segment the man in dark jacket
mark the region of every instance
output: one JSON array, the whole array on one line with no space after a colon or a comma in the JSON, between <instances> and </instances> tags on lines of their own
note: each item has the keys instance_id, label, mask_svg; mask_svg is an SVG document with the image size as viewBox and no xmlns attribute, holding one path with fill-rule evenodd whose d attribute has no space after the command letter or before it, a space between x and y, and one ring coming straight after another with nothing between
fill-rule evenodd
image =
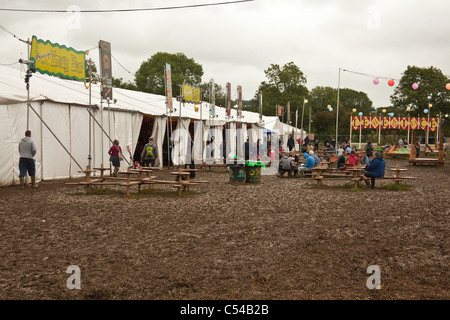
<instances>
[{"instance_id":1,"label":"man in dark jacket","mask_svg":"<svg viewBox=\"0 0 450 320\"><path fill-rule=\"evenodd\" d=\"M385 161L378 151L377 151L375 152L374 153L374 157L370 164L365 166L365 170L362 176L362 177L365 182L367 187L371 187L373 189L375 186L375 178L379 178L384 177L386 164ZM371 181L371 185L369 182L369 177Z\"/></svg>"},{"instance_id":2,"label":"man in dark jacket","mask_svg":"<svg viewBox=\"0 0 450 320\"><path fill-rule=\"evenodd\" d=\"M295 146L295 141L292 136L293 135L289 135L288 142L287 140L287 145L289 149L289 152L293 150Z\"/></svg>"}]
</instances>

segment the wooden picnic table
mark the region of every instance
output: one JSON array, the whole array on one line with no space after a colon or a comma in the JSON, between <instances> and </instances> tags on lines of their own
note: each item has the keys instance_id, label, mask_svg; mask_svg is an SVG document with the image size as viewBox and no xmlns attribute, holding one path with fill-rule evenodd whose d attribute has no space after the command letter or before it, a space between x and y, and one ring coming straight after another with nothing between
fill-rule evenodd
<instances>
[{"instance_id":1,"label":"wooden picnic table","mask_svg":"<svg viewBox=\"0 0 450 320\"><path fill-rule=\"evenodd\" d=\"M362 167L355 167L351 168L347 168L346 170L350 172L353 172L353 178L350 180L354 181L354 184L356 190L358 187L359 182L361 179L361 175L362 173L365 169Z\"/></svg>"}]
</instances>

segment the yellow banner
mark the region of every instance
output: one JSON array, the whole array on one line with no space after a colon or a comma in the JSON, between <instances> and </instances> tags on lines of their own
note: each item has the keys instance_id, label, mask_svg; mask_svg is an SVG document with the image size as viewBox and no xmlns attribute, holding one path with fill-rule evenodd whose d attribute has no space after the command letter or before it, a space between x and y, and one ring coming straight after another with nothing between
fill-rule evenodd
<instances>
[{"instance_id":1,"label":"yellow banner","mask_svg":"<svg viewBox=\"0 0 450 320\"><path fill-rule=\"evenodd\" d=\"M187 84L183 84L182 87L182 95L185 102L190 103L198 104L201 102L200 93L200 88Z\"/></svg>"},{"instance_id":2,"label":"yellow banner","mask_svg":"<svg viewBox=\"0 0 450 320\"><path fill-rule=\"evenodd\" d=\"M34 66L38 72L67 79L82 81L85 81L85 51L77 51L72 48L68 48L64 45L54 44L49 41L44 41L33 36L32 39L30 60L34 62Z\"/></svg>"}]
</instances>

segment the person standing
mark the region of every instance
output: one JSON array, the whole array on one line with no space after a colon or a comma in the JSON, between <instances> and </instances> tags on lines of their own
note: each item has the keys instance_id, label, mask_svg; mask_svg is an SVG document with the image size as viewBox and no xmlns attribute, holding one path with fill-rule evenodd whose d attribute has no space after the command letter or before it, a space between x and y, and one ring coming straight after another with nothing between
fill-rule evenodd
<instances>
[{"instance_id":1,"label":"person standing","mask_svg":"<svg viewBox=\"0 0 450 320\"><path fill-rule=\"evenodd\" d=\"M119 144L119 140L114 140L113 145L108 152L109 155L110 153L110 161L114 167L114 171L113 176L116 177L118 172L120 168L120 162L123 157L122 150Z\"/></svg>"},{"instance_id":2,"label":"person standing","mask_svg":"<svg viewBox=\"0 0 450 320\"><path fill-rule=\"evenodd\" d=\"M364 151L366 151L368 157L371 158L373 154L373 147L370 141L369 141L365 147Z\"/></svg>"},{"instance_id":3,"label":"person standing","mask_svg":"<svg viewBox=\"0 0 450 320\"><path fill-rule=\"evenodd\" d=\"M295 141L293 137L291 136L293 135L289 135L288 142L287 140L287 145L289 149L289 152L292 151L295 146Z\"/></svg>"},{"instance_id":4,"label":"person standing","mask_svg":"<svg viewBox=\"0 0 450 320\"><path fill-rule=\"evenodd\" d=\"M21 139L18 148L20 156L19 161L19 167L20 175L19 173L20 185L21 187L25 187L25 177L28 171L29 177L30 175L32 187L37 187L35 177L36 170L35 167L35 161L34 157L37 151L36 146L34 142L31 138L31 131L26 129L25 137Z\"/></svg>"},{"instance_id":5,"label":"person standing","mask_svg":"<svg viewBox=\"0 0 450 320\"><path fill-rule=\"evenodd\" d=\"M149 142L145 145L141 154L141 162L144 167L149 167L150 164L152 168L155 166L155 161L157 157L157 149L155 144L154 143L153 137L149 137Z\"/></svg>"},{"instance_id":6,"label":"person standing","mask_svg":"<svg viewBox=\"0 0 450 320\"><path fill-rule=\"evenodd\" d=\"M419 158L420 154L420 141L421 140L417 139L415 145L416 154L416 158Z\"/></svg>"}]
</instances>

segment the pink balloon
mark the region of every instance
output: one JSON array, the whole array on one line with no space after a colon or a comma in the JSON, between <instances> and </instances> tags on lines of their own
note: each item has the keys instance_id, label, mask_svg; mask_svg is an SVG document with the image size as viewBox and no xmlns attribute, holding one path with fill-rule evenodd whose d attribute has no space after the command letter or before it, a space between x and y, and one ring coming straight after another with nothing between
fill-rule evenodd
<instances>
[{"instance_id":1,"label":"pink balloon","mask_svg":"<svg viewBox=\"0 0 450 320\"><path fill-rule=\"evenodd\" d=\"M418 89L419 85L417 83L413 83L412 86L413 89L416 90Z\"/></svg>"},{"instance_id":2,"label":"pink balloon","mask_svg":"<svg viewBox=\"0 0 450 320\"><path fill-rule=\"evenodd\" d=\"M379 84L379 79L377 78L376 77L373 81L374 84L377 85Z\"/></svg>"}]
</instances>

